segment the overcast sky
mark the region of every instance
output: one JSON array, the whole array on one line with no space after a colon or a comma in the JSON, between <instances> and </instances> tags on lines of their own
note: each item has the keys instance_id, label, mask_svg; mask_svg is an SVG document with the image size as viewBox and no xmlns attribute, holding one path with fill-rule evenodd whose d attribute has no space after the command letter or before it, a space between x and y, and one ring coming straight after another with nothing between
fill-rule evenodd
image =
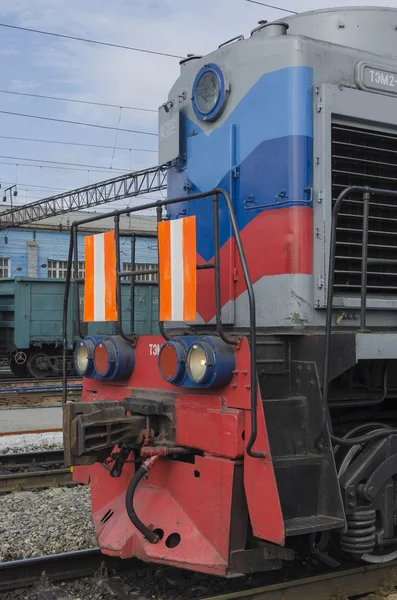
<instances>
[{"instance_id":1,"label":"overcast sky","mask_svg":"<svg viewBox=\"0 0 397 600\"><path fill-rule=\"evenodd\" d=\"M259 19L273 20L287 14L243 0L79 0L0 0L0 23L83 37L184 56L188 53L206 54L227 39L242 33L248 35ZM59 96L155 110L164 101L179 72L178 59L94 45L0 27L0 59L2 67L0 90ZM0 112L0 176L3 188L18 182L18 204L111 177L126 171L157 165L157 138L153 136L80 126L14 116ZM157 133L157 113L115 108L98 107L5 94L0 91L0 110L94 123L107 126ZM340 0L334 3L323 0L268 0L272 4L299 12L332 6L373 5L387 5L397 7L397 0L382 1L378 0ZM106 149L12 140L1 137L7 136L106 145ZM45 168L44 160L91 165L95 168L75 166L61 169ZM114 145L132 150L113 150Z\"/></svg>"}]
</instances>

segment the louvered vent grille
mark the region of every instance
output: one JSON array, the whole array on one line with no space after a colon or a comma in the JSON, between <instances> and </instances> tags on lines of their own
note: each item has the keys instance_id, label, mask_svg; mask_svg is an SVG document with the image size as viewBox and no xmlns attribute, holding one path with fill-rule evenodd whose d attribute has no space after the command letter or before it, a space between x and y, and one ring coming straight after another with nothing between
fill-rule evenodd
<instances>
[{"instance_id":1,"label":"louvered vent grille","mask_svg":"<svg viewBox=\"0 0 397 600\"><path fill-rule=\"evenodd\" d=\"M334 124L332 128L332 190L333 202L346 187L355 185L397 190L397 135L381 133L364 129ZM352 194L344 200L339 216L336 249L335 280L335 290L336 294L351 295L359 294L361 285L362 223L363 206L361 194ZM372 258L397 259L397 199L378 196L370 200L369 225L368 256ZM369 294L379 296L389 296L397 293L397 266L379 265L368 265L367 289Z\"/></svg>"}]
</instances>

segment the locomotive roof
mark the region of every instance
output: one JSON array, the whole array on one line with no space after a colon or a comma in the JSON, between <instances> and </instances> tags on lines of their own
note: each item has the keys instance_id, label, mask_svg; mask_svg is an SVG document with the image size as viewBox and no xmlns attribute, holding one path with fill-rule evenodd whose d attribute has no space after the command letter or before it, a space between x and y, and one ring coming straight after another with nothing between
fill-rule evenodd
<instances>
[{"instance_id":1,"label":"locomotive roof","mask_svg":"<svg viewBox=\"0 0 397 600\"><path fill-rule=\"evenodd\" d=\"M291 15L272 22L288 24L288 35L300 35L329 43L340 45L373 53L386 56L396 56L397 30L397 8L376 6L353 6L349 7L332 7Z\"/></svg>"}]
</instances>

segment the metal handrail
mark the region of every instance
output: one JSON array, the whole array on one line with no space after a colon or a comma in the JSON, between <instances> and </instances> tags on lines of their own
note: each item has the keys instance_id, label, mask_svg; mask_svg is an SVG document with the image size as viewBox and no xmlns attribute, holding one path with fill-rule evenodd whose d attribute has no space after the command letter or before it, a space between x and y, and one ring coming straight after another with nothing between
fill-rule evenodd
<instances>
[{"instance_id":1,"label":"metal handrail","mask_svg":"<svg viewBox=\"0 0 397 600\"><path fill-rule=\"evenodd\" d=\"M71 229L71 237L68 260L64 302L63 336L64 391L67 385L66 357L67 353L67 310L71 278L73 250L75 262L77 253L77 237L78 227L94 221L114 216L116 226L121 215L136 212L153 208L157 209L158 219L162 207L211 197L213 202L214 232L214 261L215 283L216 323L217 332L220 338L227 343L237 344L238 340L230 338L223 331L221 310L220 283L220 251L219 228L219 196L224 198L228 212L247 289L249 305L250 329L249 343L250 347L251 390L251 434L246 446L246 453L253 458L264 458L264 453L252 450L257 437L257 386L256 363L256 308L254 292L232 202L228 193L220 188L215 188L207 192L194 194L177 198L161 200L135 207L115 211L109 215L96 215L77 222L73 222ZM117 292L118 301L117 322L120 335L124 334L121 321L122 317L119 309L121 294ZM117 288L119 288L119 281L120 269L117 267ZM120 260L119 251L116 255L119 267ZM66 403L66 395L65 390L62 401Z\"/></svg>"},{"instance_id":2,"label":"metal handrail","mask_svg":"<svg viewBox=\"0 0 397 600\"><path fill-rule=\"evenodd\" d=\"M397 264L397 260L389 259L368 258L369 205L371 196L379 196L397 197L397 191L365 186L348 186L340 193L333 208L332 215L329 257L329 267L328 272L326 318L324 345L324 356L322 398L322 419L321 428L315 440L317 447L324 434L325 426L328 419L328 402L332 333L332 317L334 293L336 246L337 227L339 212L346 197L353 192L361 193L363 202L362 258L361 263L361 291L360 314L360 326L358 331L366 331L367 289L367 270L368 264Z\"/></svg>"}]
</instances>

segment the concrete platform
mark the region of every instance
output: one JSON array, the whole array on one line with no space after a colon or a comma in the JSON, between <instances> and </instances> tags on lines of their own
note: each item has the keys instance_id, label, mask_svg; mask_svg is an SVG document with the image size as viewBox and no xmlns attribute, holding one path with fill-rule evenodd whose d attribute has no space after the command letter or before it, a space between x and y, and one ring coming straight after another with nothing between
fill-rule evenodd
<instances>
[{"instance_id":1,"label":"concrete platform","mask_svg":"<svg viewBox=\"0 0 397 600\"><path fill-rule=\"evenodd\" d=\"M33 408L5 409L0 411L0 435L9 432L26 432L62 429L62 408L60 407L41 407Z\"/></svg>"}]
</instances>

